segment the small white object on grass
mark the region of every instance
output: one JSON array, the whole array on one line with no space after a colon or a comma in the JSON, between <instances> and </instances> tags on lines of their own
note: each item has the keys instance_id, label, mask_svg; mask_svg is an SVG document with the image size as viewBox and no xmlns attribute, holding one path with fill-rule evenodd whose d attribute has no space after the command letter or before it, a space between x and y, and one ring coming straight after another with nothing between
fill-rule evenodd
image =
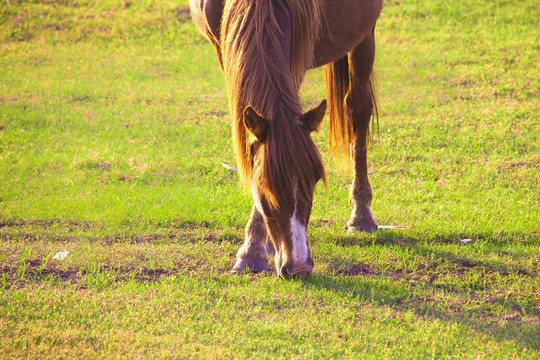
<instances>
[{"instance_id":1,"label":"small white object on grass","mask_svg":"<svg viewBox=\"0 0 540 360\"><path fill-rule=\"evenodd\" d=\"M233 167L224 163L221 163L222 166L231 171L238 172L238 169L235 167Z\"/></svg>"},{"instance_id":2,"label":"small white object on grass","mask_svg":"<svg viewBox=\"0 0 540 360\"><path fill-rule=\"evenodd\" d=\"M410 226L403 226L399 225L395 226L391 225L378 225L378 228L381 229L389 229L404 230L409 229L412 227Z\"/></svg>"},{"instance_id":3,"label":"small white object on grass","mask_svg":"<svg viewBox=\"0 0 540 360\"><path fill-rule=\"evenodd\" d=\"M53 259L59 261L63 260L69 255L70 251L64 250L59 252L54 255Z\"/></svg>"},{"instance_id":4,"label":"small white object on grass","mask_svg":"<svg viewBox=\"0 0 540 360\"><path fill-rule=\"evenodd\" d=\"M461 242L465 244L474 241L471 239L466 238L468 239L462 239Z\"/></svg>"}]
</instances>

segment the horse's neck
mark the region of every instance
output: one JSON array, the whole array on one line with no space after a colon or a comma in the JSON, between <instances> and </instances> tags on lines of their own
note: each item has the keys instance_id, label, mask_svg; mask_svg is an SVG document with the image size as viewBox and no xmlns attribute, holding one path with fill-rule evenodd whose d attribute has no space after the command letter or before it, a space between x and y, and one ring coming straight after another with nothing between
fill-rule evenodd
<instances>
[{"instance_id":1,"label":"horse's neck","mask_svg":"<svg viewBox=\"0 0 540 360\"><path fill-rule=\"evenodd\" d=\"M273 7L274 16L281 32L281 36L280 43L283 54L284 60L288 68L290 69L291 57L291 44L292 28L291 17L288 9L280 4L279 2L276 2L274 8Z\"/></svg>"}]
</instances>

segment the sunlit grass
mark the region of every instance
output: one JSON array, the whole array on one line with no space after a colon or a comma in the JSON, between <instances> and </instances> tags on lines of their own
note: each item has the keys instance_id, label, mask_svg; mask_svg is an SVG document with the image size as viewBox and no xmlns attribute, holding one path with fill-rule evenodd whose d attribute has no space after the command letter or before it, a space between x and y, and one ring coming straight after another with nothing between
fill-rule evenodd
<instances>
[{"instance_id":1,"label":"sunlit grass","mask_svg":"<svg viewBox=\"0 0 540 360\"><path fill-rule=\"evenodd\" d=\"M214 51L190 22L187 1L112 1L0 2L0 333L0 353L3 357L154 358L538 358L540 349L539 234L540 124L537 119L539 79L535 4L502 1L386 3L376 30L377 46L376 72L380 115L379 128L373 132L368 167L374 193L373 211L380 224L407 226L408 230L384 230L374 234L347 234L349 175L327 153L327 125L315 136L329 173L329 188L317 190L309 232L316 268L309 281L282 281L273 275L229 276L251 207L250 195L239 187L237 176L219 164L234 164L225 86ZM308 108L326 96L321 70L307 73L301 97ZM54 260L55 253L69 250L65 260Z\"/></svg>"}]
</instances>

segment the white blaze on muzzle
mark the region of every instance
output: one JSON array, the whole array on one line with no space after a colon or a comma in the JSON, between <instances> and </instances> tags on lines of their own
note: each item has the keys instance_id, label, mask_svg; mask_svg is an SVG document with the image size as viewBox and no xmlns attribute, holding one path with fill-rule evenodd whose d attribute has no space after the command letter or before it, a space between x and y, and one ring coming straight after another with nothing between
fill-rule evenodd
<instances>
[{"instance_id":1,"label":"white blaze on muzzle","mask_svg":"<svg viewBox=\"0 0 540 360\"><path fill-rule=\"evenodd\" d=\"M295 198L295 209L290 221L292 237L292 241L293 245L292 252L293 264L302 264L306 262L308 258L309 252L307 240L307 228L298 220L297 215L297 210L296 206L297 202Z\"/></svg>"},{"instance_id":2,"label":"white blaze on muzzle","mask_svg":"<svg viewBox=\"0 0 540 360\"><path fill-rule=\"evenodd\" d=\"M295 208L292 216L290 220L290 228L292 239L292 249L291 253L293 266L298 264L302 269L307 263L309 253L307 233L307 228L299 220L297 214L297 199L295 193ZM252 182L251 187L252 196L255 206L260 213L264 214L261 201L258 193L254 184Z\"/></svg>"}]
</instances>

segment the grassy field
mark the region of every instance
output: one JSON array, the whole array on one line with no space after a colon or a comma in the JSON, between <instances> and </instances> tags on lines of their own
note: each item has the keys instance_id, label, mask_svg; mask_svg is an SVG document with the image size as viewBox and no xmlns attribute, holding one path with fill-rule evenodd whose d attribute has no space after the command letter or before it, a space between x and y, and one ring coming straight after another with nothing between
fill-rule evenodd
<instances>
[{"instance_id":1,"label":"grassy field","mask_svg":"<svg viewBox=\"0 0 540 360\"><path fill-rule=\"evenodd\" d=\"M251 206L250 195L239 187L237 175L223 168L220 163L234 164L225 86L214 51L190 22L187 0L169 1L26 1L0 0L0 334L0 358L197 358L540 359L540 158L538 8L537 1L451 0L386 1L378 26L376 67L380 120L368 157L374 196L372 211L380 224L408 226L408 230L382 230L374 234L347 235L349 173L334 165L327 151L327 122L315 137L328 169L329 186L317 190L309 232L316 268L309 281L282 281L274 275L230 276ZM308 108L326 96L320 69L307 74L301 97ZM62 262L52 259L62 249L71 252Z\"/></svg>"}]
</instances>

